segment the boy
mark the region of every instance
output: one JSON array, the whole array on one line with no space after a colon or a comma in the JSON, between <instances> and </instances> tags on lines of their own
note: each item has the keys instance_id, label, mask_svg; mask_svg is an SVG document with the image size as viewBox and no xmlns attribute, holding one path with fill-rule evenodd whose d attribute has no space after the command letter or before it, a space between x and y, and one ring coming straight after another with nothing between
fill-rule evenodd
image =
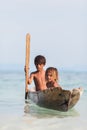
<instances>
[{"instance_id":1,"label":"boy","mask_svg":"<svg viewBox=\"0 0 87 130\"><path fill-rule=\"evenodd\" d=\"M36 67L36 71L35 71L31 73L29 78L28 79L28 84L31 84L34 79L35 88L36 86L36 91L43 90L47 88L46 85L45 76L45 72L44 67L46 63L46 60L44 56L40 55L39 55L35 57L34 62L34 63ZM28 91L28 88L26 88L26 91ZM25 73L26 71L26 66L25 68Z\"/></svg>"}]
</instances>

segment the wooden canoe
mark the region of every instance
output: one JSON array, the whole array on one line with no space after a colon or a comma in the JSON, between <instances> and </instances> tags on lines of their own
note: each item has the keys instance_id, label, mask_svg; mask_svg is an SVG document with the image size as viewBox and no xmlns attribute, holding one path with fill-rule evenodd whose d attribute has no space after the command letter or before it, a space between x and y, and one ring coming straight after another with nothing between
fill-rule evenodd
<instances>
[{"instance_id":1,"label":"wooden canoe","mask_svg":"<svg viewBox=\"0 0 87 130\"><path fill-rule=\"evenodd\" d=\"M79 101L81 93L82 93L82 89L72 89L71 91L69 90L63 90L62 88L62 90L57 87L55 88L47 89L42 91L28 92L27 100L28 99L29 99L39 106L42 107L44 107L50 109L61 111L65 112L66 111L67 111L76 105L77 102Z\"/></svg>"}]
</instances>

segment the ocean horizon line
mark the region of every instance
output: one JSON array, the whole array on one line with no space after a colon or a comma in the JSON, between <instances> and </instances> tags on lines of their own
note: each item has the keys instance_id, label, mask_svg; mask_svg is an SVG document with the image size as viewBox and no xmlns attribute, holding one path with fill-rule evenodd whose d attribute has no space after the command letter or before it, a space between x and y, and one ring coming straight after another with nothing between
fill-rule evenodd
<instances>
[{"instance_id":1,"label":"ocean horizon line","mask_svg":"<svg viewBox=\"0 0 87 130\"><path fill-rule=\"evenodd\" d=\"M24 73L24 68L22 69L21 67L20 69L16 68L12 68L8 69L5 68L1 69L0 67L0 71L1 73L5 72L9 73L7 72L12 73L19 73L17 72L22 73ZM80 69L81 70L77 69L65 69L67 68L60 69L59 67L58 71L61 72L72 72L70 73L77 72L86 72L87 74L87 70L86 70L82 69L84 70Z\"/></svg>"},{"instance_id":2,"label":"ocean horizon line","mask_svg":"<svg viewBox=\"0 0 87 130\"><path fill-rule=\"evenodd\" d=\"M24 64L0 64L0 72L24 72ZM58 71L63 71L66 72L64 71L75 72L87 72L87 67L70 67L61 66L57 67ZM30 72L31 71L35 70L35 66L31 66L30 68ZM46 69L46 68L45 67L45 69Z\"/></svg>"}]
</instances>

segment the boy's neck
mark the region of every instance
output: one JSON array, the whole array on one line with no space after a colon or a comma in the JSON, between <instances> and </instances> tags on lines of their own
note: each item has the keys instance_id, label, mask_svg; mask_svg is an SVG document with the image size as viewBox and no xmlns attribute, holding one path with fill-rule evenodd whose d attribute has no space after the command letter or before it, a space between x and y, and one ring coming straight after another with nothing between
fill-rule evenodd
<instances>
[{"instance_id":1,"label":"boy's neck","mask_svg":"<svg viewBox=\"0 0 87 130\"><path fill-rule=\"evenodd\" d=\"M43 72L45 70L43 69L39 70L36 71L40 72Z\"/></svg>"}]
</instances>

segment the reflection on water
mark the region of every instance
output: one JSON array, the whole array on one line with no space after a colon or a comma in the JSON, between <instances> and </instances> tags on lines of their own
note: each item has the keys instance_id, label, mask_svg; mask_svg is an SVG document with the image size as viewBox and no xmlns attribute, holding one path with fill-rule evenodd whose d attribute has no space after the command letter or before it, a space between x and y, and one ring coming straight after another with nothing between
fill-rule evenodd
<instances>
[{"instance_id":1,"label":"reflection on water","mask_svg":"<svg viewBox=\"0 0 87 130\"><path fill-rule=\"evenodd\" d=\"M25 115L30 115L34 116L38 118L41 118L46 117L44 118L55 117L61 118L68 117L72 117L79 116L79 113L74 109L72 109L66 112L62 112L58 111L45 108L40 107L36 105L35 104L30 102L31 103L26 103L24 109Z\"/></svg>"}]
</instances>

